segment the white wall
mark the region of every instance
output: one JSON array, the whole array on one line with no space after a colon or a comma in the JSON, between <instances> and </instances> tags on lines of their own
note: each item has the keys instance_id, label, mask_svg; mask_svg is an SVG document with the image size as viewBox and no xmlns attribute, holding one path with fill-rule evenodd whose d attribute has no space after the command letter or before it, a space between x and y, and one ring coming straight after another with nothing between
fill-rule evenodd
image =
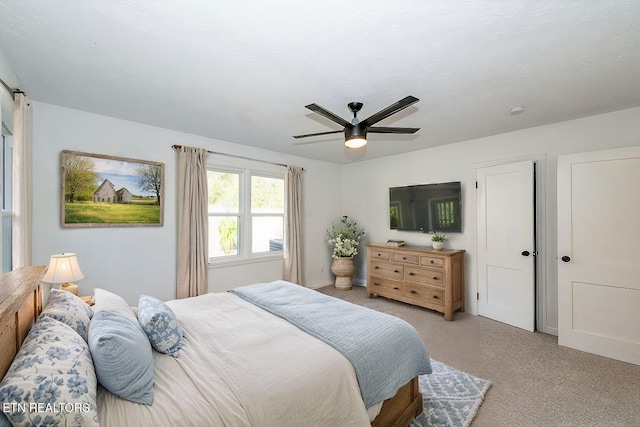
<instances>
[{"instance_id":1,"label":"white wall","mask_svg":"<svg viewBox=\"0 0 640 427\"><path fill-rule=\"evenodd\" d=\"M546 225L545 245L541 247L539 260L545 263L546 273L542 281L543 293L547 297L543 302L546 315L538 329L555 334L557 327L556 194L556 159L558 155L577 152L592 151L640 144L640 108L626 110L458 143L386 158L352 164L344 167L343 203L344 213L357 219L367 231L367 242L384 242L389 239L404 239L408 244L430 246L429 234L390 230L388 215L388 188L394 186L452 181L463 181L463 233L448 235L447 248L466 249L466 310L477 314L476 290L477 286L475 266L475 188L473 173L476 164L529 157L541 157L545 159L546 187L543 191L546 207L543 219ZM357 274L362 281L366 276L365 266L361 255Z\"/></svg>"},{"instance_id":2,"label":"white wall","mask_svg":"<svg viewBox=\"0 0 640 427\"><path fill-rule=\"evenodd\" d=\"M93 114L40 102L32 102L33 160L33 265L47 265L51 254L63 252L76 252L83 272L87 278L77 283L82 294L90 294L95 287L101 287L122 295L130 304L135 305L140 294L145 293L165 300L175 298L176 250L176 185L177 153L170 147L174 144L200 147L215 151L299 166L305 169L303 177L304 253L304 285L319 286L330 283L330 255L324 236L325 228L343 212L340 205L342 178L341 166L282 154ZM61 195L60 154L61 150L69 150L146 160L165 163L165 198L164 225L160 227L124 227L65 229L60 227L60 201ZM282 261L244 264L225 268L214 268L209 270L209 291L223 291L235 286L282 278Z\"/></svg>"},{"instance_id":3,"label":"white wall","mask_svg":"<svg viewBox=\"0 0 640 427\"><path fill-rule=\"evenodd\" d=\"M3 47L0 44L0 77L10 88L19 88L19 81L8 61ZM9 118L12 118L13 106L13 101L10 93L0 84L0 105Z\"/></svg>"}]
</instances>

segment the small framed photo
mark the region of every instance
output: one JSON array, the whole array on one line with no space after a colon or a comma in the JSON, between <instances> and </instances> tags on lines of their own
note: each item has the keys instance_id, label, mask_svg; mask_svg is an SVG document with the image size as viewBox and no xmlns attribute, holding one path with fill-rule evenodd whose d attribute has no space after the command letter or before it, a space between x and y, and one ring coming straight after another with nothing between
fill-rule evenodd
<instances>
[{"instance_id":1,"label":"small framed photo","mask_svg":"<svg viewBox=\"0 0 640 427\"><path fill-rule=\"evenodd\" d=\"M63 228L151 226L163 226L164 186L164 163L71 151L61 151L61 224Z\"/></svg>"}]
</instances>

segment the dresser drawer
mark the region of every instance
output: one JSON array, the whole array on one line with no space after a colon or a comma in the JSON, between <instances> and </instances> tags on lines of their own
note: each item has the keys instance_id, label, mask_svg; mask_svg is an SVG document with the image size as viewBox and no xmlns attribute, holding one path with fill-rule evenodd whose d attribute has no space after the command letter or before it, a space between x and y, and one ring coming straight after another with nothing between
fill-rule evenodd
<instances>
[{"instance_id":1,"label":"dresser drawer","mask_svg":"<svg viewBox=\"0 0 640 427\"><path fill-rule=\"evenodd\" d=\"M415 254L399 253L393 253L393 260L394 262L398 262L418 265L419 263L419 255Z\"/></svg>"},{"instance_id":2,"label":"dresser drawer","mask_svg":"<svg viewBox=\"0 0 640 427\"><path fill-rule=\"evenodd\" d=\"M403 285L402 282L395 281L387 279L376 277L372 277L369 284L367 284L369 289L369 293L373 294L382 295L386 295L392 297L402 296L402 289Z\"/></svg>"},{"instance_id":3,"label":"dresser drawer","mask_svg":"<svg viewBox=\"0 0 640 427\"><path fill-rule=\"evenodd\" d=\"M444 306L444 290L423 285L411 283L404 283L403 297L419 300L433 305Z\"/></svg>"},{"instance_id":4,"label":"dresser drawer","mask_svg":"<svg viewBox=\"0 0 640 427\"><path fill-rule=\"evenodd\" d=\"M392 279L399 280L403 280L403 266L399 264L392 264L394 263L376 261L372 260L371 263L371 275L376 277Z\"/></svg>"},{"instance_id":5,"label":"dresser drawer","mask_svg":"<svg viewBox=\"0 0 640 427\"><path fill-rule=\"evenodd\" d=\"M371 259L390 260L391 256L391 252L390 251L382 250L369 250L369 255Z\"/></svg>"},{"instance_id":6,"label":"dresser drawer","mask_svg":"<svg viewBox=\"0 0 640 427\"><path fill-rule=\"evenodd\" d=\"M444 265L444 259L442 258L431 256L421 256L420 263L420 265L425 266L441 267L441 269Z\"/></svg>"},{"instance_id":7,"label":"dresser drawer","mask_svg":"<svg viewBox=\"0 0 640 427\"><path fill-rule=\"evenodd\" d=\"M404 280L414 282L427 284L442 287L444 286L444 272L441 270L429 269L420 267L406 266L404 269Z\"/></svg>"}]
</instances>

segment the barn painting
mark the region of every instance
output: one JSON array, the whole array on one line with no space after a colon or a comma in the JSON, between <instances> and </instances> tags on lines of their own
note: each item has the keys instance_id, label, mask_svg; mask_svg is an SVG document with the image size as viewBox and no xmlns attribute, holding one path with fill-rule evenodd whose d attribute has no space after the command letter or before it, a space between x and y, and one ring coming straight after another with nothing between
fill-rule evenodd
<instances>
[{"instance_id":1,"label":"barn painting","mask_svg":"<svg viewBox=\"0 0 640 427\"><path fill-rule=\"evenodd\" d=\"M132 195L130 191L124 187L118 190L115 190L115 186L106 178L93 194L93 203L132 203Z\"/></svg>"},{"instance_id":2,"label":"barn painting","mask_svg":"<svg viewBox=\"0 0 640 427\"><path fill-rule=\"evenodd\" d=\"M162 163L102 155L68 151L63 151L61 158L62 187L61 208L61 226L66 227L150 226L161 226L163 222L163 205L164 167Z\"/></svg>"}]
</instances>

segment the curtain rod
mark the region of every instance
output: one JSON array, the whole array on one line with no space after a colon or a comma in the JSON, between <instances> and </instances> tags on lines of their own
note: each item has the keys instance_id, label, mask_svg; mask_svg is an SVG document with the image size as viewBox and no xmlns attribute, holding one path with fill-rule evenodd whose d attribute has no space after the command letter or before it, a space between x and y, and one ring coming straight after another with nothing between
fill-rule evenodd
<instances>
[{"instance_id":1,"label":"curtain rod","mask_svg":"<svg viewBox=\"0 0 640 427\"><path fill-rule=\"evenodd\" d=\"M15 95L16 93L20 93L24 94L23 90L11 88L4 80L0 79L0 83L6 88L9 93L11 93L12 98L15 99Z\"/></svg>"},{"instance_id":2,"label":"curtain rod","mask_svg":"<svg viewBox=\"0 0 640 427\"><path fill-rule=\"evenodd\" d=\"M237 158L251 161L255 161L284 167L288 167L288 165L280 163L272 162L264 160L258 159L242 156L224 153L207 150L208 153L222 155ZM182 145L172 145L172 148L177 149L183 148L182 147ZM304 170L304 168L301 169Z\"/></svg>"}]
</instances>

